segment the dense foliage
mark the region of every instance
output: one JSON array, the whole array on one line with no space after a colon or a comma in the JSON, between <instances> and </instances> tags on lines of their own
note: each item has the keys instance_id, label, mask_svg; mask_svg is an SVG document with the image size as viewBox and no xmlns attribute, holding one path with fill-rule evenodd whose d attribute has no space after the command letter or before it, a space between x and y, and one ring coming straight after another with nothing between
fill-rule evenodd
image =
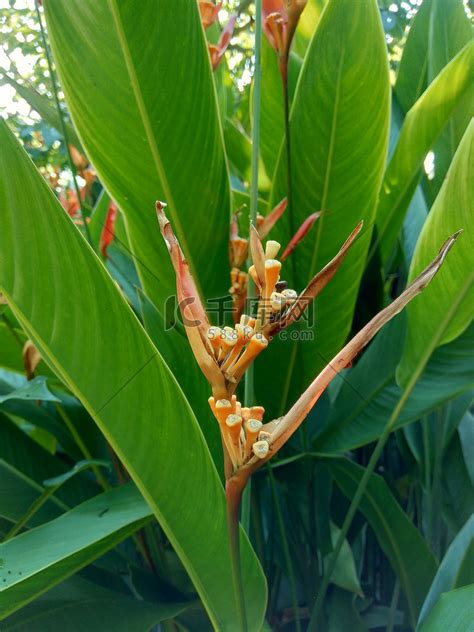
<instances>
[{"instance_id":1,"label":"dense foliage","mask_svg":"<svg viewBox=\"0 0 474 632\"><path fill-rule=\"evenodd\" d=\"M45 0L37 3L12 1L2 3L0 94L11 99L0 127L0 628L5 631L188 630L449 631L466 632L474 619L474 211L472 202L473 60L471 13L461 0L329 0L187 1L137 3L132 0Z\"/></svg>"}]
</instances>

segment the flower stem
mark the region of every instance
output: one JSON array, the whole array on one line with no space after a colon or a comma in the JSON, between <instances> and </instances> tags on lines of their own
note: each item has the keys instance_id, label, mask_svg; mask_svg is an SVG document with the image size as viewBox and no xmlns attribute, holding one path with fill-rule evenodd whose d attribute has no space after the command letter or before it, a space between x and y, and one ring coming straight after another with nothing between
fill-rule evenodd
<instances>
[{"instance_id":1,"label":"flower stem","mask_svg":"<svg viewBox=\"0 0 474 632\"><path fill-rule=\"evenodd\" d=\"M255 227L258 208L258 187L260 124L261 86L261 54L262 20L261 0L256 0L255 7L256 14L255 19L255 44L254 48L255 62L253 93L252 126L251 184L249 217L250 221ZM254 369L253 364L247 370L245 375L244 396L245 406L250 407L254 402ZM242 503L242 523L245 530L249 534L250 522L251 488L250 480L244 492ZM255 292L252 280L248 278L248 297L251 306ZM248 266L253 265L249 255Z\"/></svg>"},{"instance_id":2,"label":"flower stem","mask_svg":"<svg viewBox=\"0 0 474 632\"><path fill-rule=\"evenodd\" d=\"M231 561L233 585L239 623L241 632L247 632L247 621L241 568L240 551L240 536L239 519L242 494L246 482L234 476L226 481L226 494L227 522L229 541L229 546Z\"/></svg>"}]
</instances>

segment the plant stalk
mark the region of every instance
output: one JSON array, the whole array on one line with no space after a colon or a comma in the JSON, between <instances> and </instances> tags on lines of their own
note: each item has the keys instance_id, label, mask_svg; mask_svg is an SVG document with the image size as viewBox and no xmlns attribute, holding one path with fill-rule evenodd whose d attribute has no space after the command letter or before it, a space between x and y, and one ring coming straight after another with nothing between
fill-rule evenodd
<instances>
[{"instance_id":1,"label":"plant stalk","mask_svg":"<svg viewBox=\"0 0 474 632\"><path fill-rule=\"evenodd\" d=\"M256 222L258 207L259 143L260 137L261 74L261 49L262 27L262 15L261 0L256 0L255 7L256 14L255 25L255 44L254 48L255 62L252 114L252 144L251 167L251 180L249 222L255 226ZM246 370L244 388L244 401L246 407L251 407L254 402L254 368L253 364ZM245 530L249 534L250 524L251 492L251 480L244 491L242 502L242 523ZM248 277L248 298L251 307L255 294L255 290L252 280ZM249 254L248 267L253 264Z\"/></svg>"},{"instance_id":2,"label":"plant stalk","mask_svg":"<svg viewBox=\"0 0 474 632\"><path fill-rule=\"evenodd\" d=\"M237 608L239 628L242 632L247 632L247 621L241 568L240 551L240 533L239 520L242 495L245 486L246 480L236 476L234 476L226 481L226 496L227 522L232 573L235 600Z\"/></svg>"},{"instance_id":3,"label":"plant stalk","mask_svg":"<svg viewBox=\"0 0 474 632\"><path fill-rule=\"evenodd\" d=\"M51 79L52 88L56 106L61 126L61 131L67 154L68 162L71 173L76 194L80 210L81 217L83 224L85 237L93 249L93 243L89 228L86 220L86 216L82 202L79 187L77 181L77 174L70 150L69 145L69 141L66 126L64 120L64 114L60 104L58 93L58 88L54 71L52 61L41 14L39 7L38 0L35 0L35 8L40 28L41 36Z\"/></svg>"}]
</instances>

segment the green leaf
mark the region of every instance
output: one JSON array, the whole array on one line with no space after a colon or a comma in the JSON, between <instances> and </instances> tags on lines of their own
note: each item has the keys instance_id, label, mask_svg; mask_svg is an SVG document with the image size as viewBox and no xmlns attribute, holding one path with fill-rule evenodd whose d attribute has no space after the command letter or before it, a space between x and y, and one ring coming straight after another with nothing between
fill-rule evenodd
<instances>
[{"instance_id":1,"label":"green leaf","mask_svg":"<svg viewBox=\"0 0 474 632\"><path fill-rule=\"evenodd\" d=\"M59 204L42 177L35 169L5 123L0 121L0 209L2 229L0 236L0 288L41 353L87 409L149 503L194 583L212 620L223 630L231 628L236 616L233 597L223 489L197 422L179 386L103 266ZM247 539L242 538L243 577L246 590L249 627L259 629L265 609L266 587L260 567ZM36 200L33 213L30 200Z\"/></svg>"},{"instance_id":2,"label":"green leaf","mask_svg":"<svg viewBox=\"0 0 474 632\"><path fill-rule=\"evenodd\" d=\"M306 7L300 17L292 46L293 52L303 58L309 45L316 27L320 19L323 10L328 0L308 0Z\"/></svg>"},{"instance_id":3,"label":"green leaf","mask_svg":"<svg viewBox=\"0 0 474 632\"><path fill-rule=\"evenodd\" d=\"M167 297L175 293L175 281L165 244L158 228L154 206L156 199L167 201L170 220L205 296L220 296L227 290L228 281L224 265L217 268L208 265L210 251L218 262L227 258L230 197L228 177L209 57L196 3L188 0L176 0L172 3L146 3L139 12L131 0L112 0L98 4L93 0L62 0L45 3L48 31L62 85L73 121L101 181L126 216L128 234L144 289L159 310Z\"/></svg>"},{"instance_id":4,"label":"green leaf","mask_svg":"<svg viewBox=\"0 0 474 632\"><path fill-rule=\"evenodd\" d=\"M346 590L358 594L359 596L363 595L356 569L354 557L350 546L347 540L344 540L337 562L331 577L331 582L337 586ZM331 522L330 527L332 545L335 546L340 533L340 529L336 525ZM329 563L332 554L328 554L325 564Z\"/></svg>"},{"instance_id":5,"label":"green leaf","mask_svg":"<svg viewBox=\"0 0 474 632\"><path fill-rule=\"evenodd\" d=\"M4 617L18 609L70 575L76 572L123 540L146 523L152 516L151 510L138 491L133 485L117 488L89 500L52 521L16 537L0 545L0 558L3 562L0 572L0 618Z\"/></svg>"},{"instance_id":6,"label":"green leaf","mask_svg":"<svg viewBox=\"0 0 474 632\"><path fill-rule=\"evenodd\" d=\"M18 336L19 340L17 340L9 328L4 323L0 323L0 343L1 347L0 362L0 367L22 373L24 372L24 370L21 345L26 341L26 338L21 330L15 330L15 332Z\"/></svg>"},{"instance_id":7,"label":"green leaf","mask_svg":"<svg viewBox=\"0 0 474 632\"><path fill-rule=\"evenodd\" d=\"M37 91L36 88L23 78L21 84L8 75L3 75L3 81L11 85L24 100L40 115L44 122L58 131L62 135L62 127L60 117L56 107L50 97ZM66 119L67 114L63 113L64 121L68 137L68 141L74 145L80 150L81 144L74 128Z\"/></svg>"},{"instance_id":8,"label":"green leaf","mask_svg":"<svg viewBox=\"0 0 474 632\"><path fill-rule=\"evenodd\" d=\"M381 331L355 367L344 373L343 383L329 416L328 424L320 431L315 444L318 451L326 453L336 453L348 451L376 440L381 434L390 415L402 395L402 390L395 381L395 372L403 350L405 316L401 314ZM395 425L396 429L416 420L454 398L474 387L474 367L472 361L474 353L474 325L454 341L437 349L434 353L404 406Z\"/></svg>"},{"instance_id":9,"label":"green leaf","mask_svg":"<svg viewBox=\"0 0 474 632\"><path fill-rule=\"evenodd\" d=\"M467 412L461 422L458 429L461 446L464 458L473 487L474 487L474 413Z\"/></svg>"},{"instance_id":10,"label":"green leaf","mask_svg":"<svg viewBox=\"0 0 474 632\"><path fill-rule=\"evenodd\" d=\"M472 515L451 543L443 558L421 610L418 625L422 624L428 616L441 594L462 586L468 583L474 584L474 552L473 548L474 540L474 515ZM470 576L463 575L463 567L470 569ZM460 580L465 583L459 583Z\"/></svg>"},{"instance_id":11,"label":"green leaf","mask_svg":"<svg viewBox=\"0 0 474 632\"><path fill-rule=\"evenodd\" d=\"M43 376L38 376L33 379L23 386L7 394L0 397L0 404L4 403L5 401L18 399L35 401L39 400L46 401L60 402L60 400L49 391L46 378Z\"/></svg>"},{"instance_id":12,"label":"green leaf","mask_svg":"<svg viewBox=\"0 0 474 632\"><path fill-rule=\"evenodd\" d=\"M199 420L208 446L219 473L223 471L222 443L219 429L215 423L207 401L209 394L209 386L198 366L191 351L186 335L180 322L176 317L177 306L173 304L174 310L163 317L152 303L142 292L138 290L138 295L144 327L166 363L174 375L180 375L180 385ZM186 370L182 371L183 366L186 366Z\"/></svg>"},{"instance_id":13,"label":"green leaf","mask_svg":"<svg viewBox=\"0 0 474 632\"><path fill-rule=\"evenodd\" d=\"M377 243L380 247L383 262L387 261L391 254L397 237L402 226L405 214L417 185L420 172L427 153L431 149L462 96L467 92L471 82L471 70L474 59L474 42L471 42L448 64L408 112L402 127L396 148L386 169L377 212Z\"/></svg>"},{"instance_id":14,"label":"green leaf","mask_svg":"<svg viewBox=\"0 0 474 632\"><path fill-rule=\"evenodd\" d=\"M432 0L423 0L421 6L409 25L409 29L398 71L394 91L405 114L409 111L427 87L427 75L429 50L429 32Z\"/></svg>"},{"instance_id":15,"label":"green leaf","mask_svg":"<svg viewBox=\"0 0 474 632\"><path fill-rule=\"evenodd\" d=\"M441 595L424 624L417 628L417 632L451 632L465 632L471 628L474 617L474 584L461 588Z\"/></svg>"},{"instance_id":16,"label":"green leaf","mask_svg":"<svg viewBox=\"0 0 474 632\"><path fill-rule=\"evenodd\" d=\"M38 489L42 492L44 480L53 477L58 476L70 469L63 461L47 452L24 432L18 428L16 424L4 416L0 414L0 458L36 484ZM69 506L79 503L97 494L101 490L91 478L80 475L66 483L64 487L56 493L58 498Z\"/></svg>"},{"instance_id":17,"label":"green leaf","mask_svg":"<svg viewBox=\"0 0 474 632\"><path fill-rule=\"evenodd\" d=\"M450 61L472 38L472 28L462 0L433 0L430 25L428 79L430 83ZM454 111L434 148L435 156L435 170L434 179L429 183L433 197L437 194L443 182L452 159L472 116L472 105L474 101L474 85L472 81L469 90L457 105Z\"/></svg>"},{"instance_id":18,"label":"green leaf","mask_svg":"<svg viewBox=\"0 0 474 632\"><path fill-rule=\"evenodd\" d=\"M407 599L412 621L416 621L424 599L436 571L436 561L425 541L394 498L383 478L373 474L360 504L360 510L370 524L380 545L398 578ZM346 459L327 460L337 484L341 490L349 499L353 497L365 469Z\"/></svg>"},{"instance_id":19,"label":"green leaf","mask_svg":"<svg viewBox=\"0 0 474 632\"><path fill-rule=\"evenodd\" d=\"M474 488L464 458L458 433L455 433L449 445L443 458L441 484L442 489L441 502L443 513L443 517L451 529L455 532L459 531L464 525L474 511Z\"/></svg>"},{"instance_id":20,"label":"green leaf","mask_svg":"<svg viewBox=\"0 0 474 632\"><path fill-rule=\"evenodd\" d=\"M41 486L14 467L2 459L0 459L0 515L11 522L15 523L25 514L28 509L40 496L43 490ZM48 500L41 508L26 524L35 526L60 515L63 511L67 510L67 506L60 501L53 497Z\"/></svg>"},{"instance_id":21,"label":"green leaf","mask_svg":"<svg viewBox=\"0 0 474 632\"><path fill-rule=\"evenodd\" d=\"M163 620L175 617L185 608L187 604L175 603L160 604L134 599L124 594L108 590L76 577L56 587L5 620L2 625L3 632L42 632L53 629L66 630L70 632L101 632L111 628L116 632L147 632Z\"/></svg>"},{"instance_id":22,"label":"green leaf","mask_svg":"<svg viewBox=\"0 0 474 632\"><path fill-rule=\"evenodd\" d=\"M107 629L116 632L147 632L163 620L173 618L185 609L186 604L174 603L161 604L135 599L91 584L87 591L83 589L81 595L74 599L62 593L56 597L57 589L53 589L45 595L6 619L2 626L3 632L43 632L47 630L67 630L67 632L102 632Z\"/></svg>"},{"instance_id":23,"label":"green leaf","mask_svg":"<svg viewBox=\"0 0 474 632\"><path fill-rule=\"evenodd\" d=\"M110 470L111 462L97 459L81 460L73 466L75 467L60 475L43 481L43 485L47 488L53 488L61 486L81 472L89 469L95 466L107 467Z\"/></svg>"},{"instance_id":24,"label":"green leaf","mask_svg":"<svg viewBox=\"0 0 474 632\"><path fill-rule=\"evenodd\" d=\"M353 246L335 277L316 300L314 307L315 319L311 327L312 340L305 339L302 343L274 344L265 355L269 366L287 366L287 375L292 377L293 387L290 399L294 398L341 347L350 330L360 279L363 271L387 149L389 110L389 81L385 41L376 0L328 0L302 66L291 113L292 175L293 200L291 209L284 214L271 235L285 246L293 232L311 213L322 210L323 214L282 271L283 278L299 291L334 256L348 235L362 218L365 222L364 232ZM273 186L272 199L278 201L287 194L286 153L281 152ZM290 385L281 374L277 383L272 383L272 392L287 400ZM368 46L359 45L362 39Z\"/></svg>"},{"instance_id":25,"label":"green leaf","mask_svg":"<svg viewBox=\"0 0 474 632\"><path fill-rule=\"evenodd\" d=\"M251 172L251 140L237 123L227 118L224 124L224 136L227 155L231 166L233 175L237 177L244 182L250 182Z\"/></svg>"},{"instance_id":26,"label":"green leaf","mask_svg":"<svg viewBox=\"0 0 474 632\"><path fill-rule=\"evenodd\" d=\"M284 96L281 77L278 67L278 61L276 53L264 36L262 43L261 115L260 126L260 153L269 178L273 177L284 139L285 131ZM292 53L289 58L288 81L288 87L290 103L293 98L302 63L302 59Z\"/></svg>"},{"instance_id":27,"label":"green leaf","mask_svg":"<svg viewBox=\"0 0 474 632\"><path fill-rule=\"evenodd\" d=\"M409 273L409 281L415 277L437 251L439 245L451 234L461 229L464 231L446 262L434 281L407 309L408 327L404 350L397 372L397 380L402 386L407 383L421 356L429 357L436 347L454 340L472 322L474 303L474 220L471 194L470 179L474 166L472 146L474 138L474 123L471 123L460 145L449 170L447 178L424 225L414 254Z\"/></svg>"}]
</instances>

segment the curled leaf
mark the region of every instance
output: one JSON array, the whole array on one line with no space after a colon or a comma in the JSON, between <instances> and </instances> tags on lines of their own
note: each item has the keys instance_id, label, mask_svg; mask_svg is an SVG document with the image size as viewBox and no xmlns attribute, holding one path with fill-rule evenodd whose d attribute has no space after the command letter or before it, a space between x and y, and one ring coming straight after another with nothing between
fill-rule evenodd
<instances>
[{"instance_id":1,"label":"curled leaf","mask_svg":"<svg viewBox=\"0 0 474 632\"><path fill-rule=\"evenodd\" d=\"M35 346L31 340L27 340L24 345L22 353L23 359L23 363L27 379L31 380L35 377L34 373L38 365L41 360L41 356L38 350Z\"/></svg>"}]
</instances>

